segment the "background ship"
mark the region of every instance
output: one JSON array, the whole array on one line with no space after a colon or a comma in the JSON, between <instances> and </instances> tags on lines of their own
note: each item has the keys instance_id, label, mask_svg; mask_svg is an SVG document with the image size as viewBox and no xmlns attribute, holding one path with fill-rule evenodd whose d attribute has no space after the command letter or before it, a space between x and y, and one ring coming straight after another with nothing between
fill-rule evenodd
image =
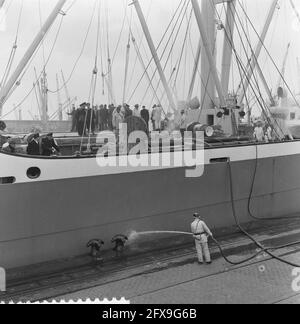
<instances>
[{"instance_id":1,"label":"background ship","mask_svg":"<svg viewBox=\"0 0 300 324\"><path fill-rule=\"evenodd\" d=\"M165 94L165 107L175 119L179 106L188 107L189 120L199 125L211 126L224 134L205 139L205 168L203 176L198 178L186 178L186 169L172 166L156 168L100 168L94 155L72 155L81 148L84 139L88 147L95 144L90 137L86 139L57 138L65 153L61 156L48 158L0 153L0 252L1 266L8 268L82 254L86 252L86 243L93 238L100 238L109 243L112 237L119 233L126 234L133 230L171 230L188 231L192 213L197 211L204 215L207 222L215 231L235 225L232 209L232 197L241 223L246 223L252 220L250 213L262 218L269 218L295 214L300 211L300 177L299 173L300 153L300 144L291 133L282 127L282 114L273 113L260 91L261 83L265 86L270 100L274 101L274 97L258 61L260 53L265 47L264 42L279 1L272 1L255 50L249 42L250 53L246 62L242 62L234 44L235 29L241 32L241 23L238 23L237 8L246 14L240 1L215 1L203 0L200 7L197 0L179 2L178 21L185 18L189 8L201 37L194 59L189 93L186 100L178 104L155 47L138 0L133 3L154 62ZM3 105L46 33L60 13L66 1L60 0L16 69L8 78L0 93L0 100ZM253 97L262 114L261 118L272 128L274 139L258 143L248 136L254 132L250 122L249 91ZM224 36L221 79L217 69L215 31L222 31ZM229 82L234 58L238 63L240 74L240 85L237 92L229 95ZM195 81L199 72L200 61L202 86L200 105L192 98L195 91ZM289 93L289 86L279 68L278 73L283 81L282 89ZM225 7L225 21L218 16L218 3ZM112 75L107 75L106 80L112 101ZM148 91L156 93L147 72L145 77L150 82ZM97 74L93 69L93 83ZM47 112L42 104L44 118ZM233 198L230 189L231 183L233 187ZM145 62L141 61L141 66L146 67ZM297 99L293 99L298 108Z\"/></svg>"}]
</instances>

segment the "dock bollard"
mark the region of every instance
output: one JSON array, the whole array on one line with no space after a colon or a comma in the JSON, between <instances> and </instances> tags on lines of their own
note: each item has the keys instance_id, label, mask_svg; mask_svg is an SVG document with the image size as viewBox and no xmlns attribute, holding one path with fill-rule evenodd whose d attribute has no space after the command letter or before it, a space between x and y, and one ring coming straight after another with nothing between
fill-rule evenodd
<instances>
[{"instance_id":1,"label":"dock bollard","mask_svg":"<svg viewBox=\"0 0 300 324\"><path fill-rule=\"evenodd\" d=\"M103 241L99 239L92 239L94 240L90 240L87 244L87 248L90 248L91 250L90 254L96 261L100 261L104 260L100 257L101 247L105 244L104 241Z\"/></svg>"},{"instance_id":2,"label":"dock bollard","mask_svg":"<svg viewBox=\"0 0 300 324\"><path fill-rule=\"evenodd\" d=\"M114 244L115 244L115 246L113 250L116 252L116 257L123 255L125 247L126 242L129 240L127 236L125 235L119 234L113 237L111 242Z\"/></svg>"}]
</instances>

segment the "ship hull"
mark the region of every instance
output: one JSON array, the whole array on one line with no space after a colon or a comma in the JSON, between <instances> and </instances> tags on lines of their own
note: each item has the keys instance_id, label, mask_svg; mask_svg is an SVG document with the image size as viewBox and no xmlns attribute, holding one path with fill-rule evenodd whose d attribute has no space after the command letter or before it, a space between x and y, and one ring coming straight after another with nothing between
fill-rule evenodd
<instances>
[{"instance_id":1,"label":"ship hull","mask_svg":"<svg viewBox=\"0 0 300 324\"><path fill-rule=\"evenodd\" d=\"M100 238L106 242L106 248L111 248L111 238L117 234L127 234L131 231L168 230L189 231L193 212L197 211L202 214L210 227L214 230L233 226L235 222L233 216L230 191L230 175L228 163L221 159L230 154L239 155L231 147L226 156L226 149L212 151L206 155L204 174L200 177L186 178L185 168L167 168L159 170L147 170L114 174L104 174L75 177L70 173L69 177L39 181L14 183L0 186L0 204L1 208L0 221L0 266L8 268L37 263L87 253L86 244L91 239ZM249 156L241 160L231 157L232 177L235 204L240 222L245 223L251 221L247 208L254 175L255 181L251 206L254 216L265 218L294 214L300 212L300 151L299 142L290 143L290 155L281 155L280 149L287 146L264 146L257 152L253 146L243 148L246 157L249 150ZM276 150L273 156L265 157L262 150ZM26 163L38 165L40 160L28 159ZM18 168L18 157L8 157L16 162L14 167ZM51 160L46 163L57 163ZM5 156L1 154L0 159Z\"/></svg>"}]
</instances>

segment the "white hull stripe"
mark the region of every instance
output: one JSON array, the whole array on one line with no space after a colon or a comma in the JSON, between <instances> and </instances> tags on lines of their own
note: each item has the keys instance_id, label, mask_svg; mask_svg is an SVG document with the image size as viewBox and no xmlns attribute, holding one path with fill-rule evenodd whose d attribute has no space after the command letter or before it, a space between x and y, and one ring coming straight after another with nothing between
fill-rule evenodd
<instances>
[{"instance_id":1,"label":"white hull stripe","mask_svg":"<svg viewBox=\"0 0 300 324\"><path fill-rule=\"evenodd\" d=\"M0 177L16 177L16 183L25 183L56 180L88 177L137 172L141 172L148 171L178 168L178 166L144 167L100 167L97 163L96 158L44 159L0 154ZM283 156L288 156L300 154L300 141L293 142L270 144L230 147L211 149L205 150L204 156L205 166L219 159L228 158L232 162L245 161L249 160L271 158ZM27 170L35 166L41 170L41 174L38 179L32 180L27 177ZM202 161L198 164L201 165Z\"/></svg>"}]
</instances>

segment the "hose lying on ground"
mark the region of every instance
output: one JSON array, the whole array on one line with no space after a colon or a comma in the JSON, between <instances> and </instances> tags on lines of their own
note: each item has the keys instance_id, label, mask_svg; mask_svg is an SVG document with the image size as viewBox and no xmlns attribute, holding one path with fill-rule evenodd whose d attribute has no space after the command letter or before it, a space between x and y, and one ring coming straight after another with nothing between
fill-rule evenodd
<instances>
[{"instance_id":1,"label":"hose lying on ground","mask_svg":"<svg viewBox=\"0 0 300 324\"><path fill-rule=\"evenodd\" d=\"M285 248L291 246L291 244L288 244L281 247L275 248L266 248L259 242L240 225L237 215L235 205L234 199L233 180L231 161L229 161L228 164L229 170L230 186L230 190L232 209L235 222L240 231L244 234L253 242L254 242L257 247L261 249L261 251L259 252L254 256L249 259L251 260L255 258L259 255L259 254L264 253L268 254L271 257L281 262L293 267L300 268L300 263L299 265L292 262L290 262L279 257L270 252L271 250L276 251L276 250ZM300 242L297 242L292 245L295 245L300 243ZM243 262L241 263L244 263L250 261L248 260ZM217 244L220 248L219 244L217 242Z\"/></svg>"}]
</instances>

